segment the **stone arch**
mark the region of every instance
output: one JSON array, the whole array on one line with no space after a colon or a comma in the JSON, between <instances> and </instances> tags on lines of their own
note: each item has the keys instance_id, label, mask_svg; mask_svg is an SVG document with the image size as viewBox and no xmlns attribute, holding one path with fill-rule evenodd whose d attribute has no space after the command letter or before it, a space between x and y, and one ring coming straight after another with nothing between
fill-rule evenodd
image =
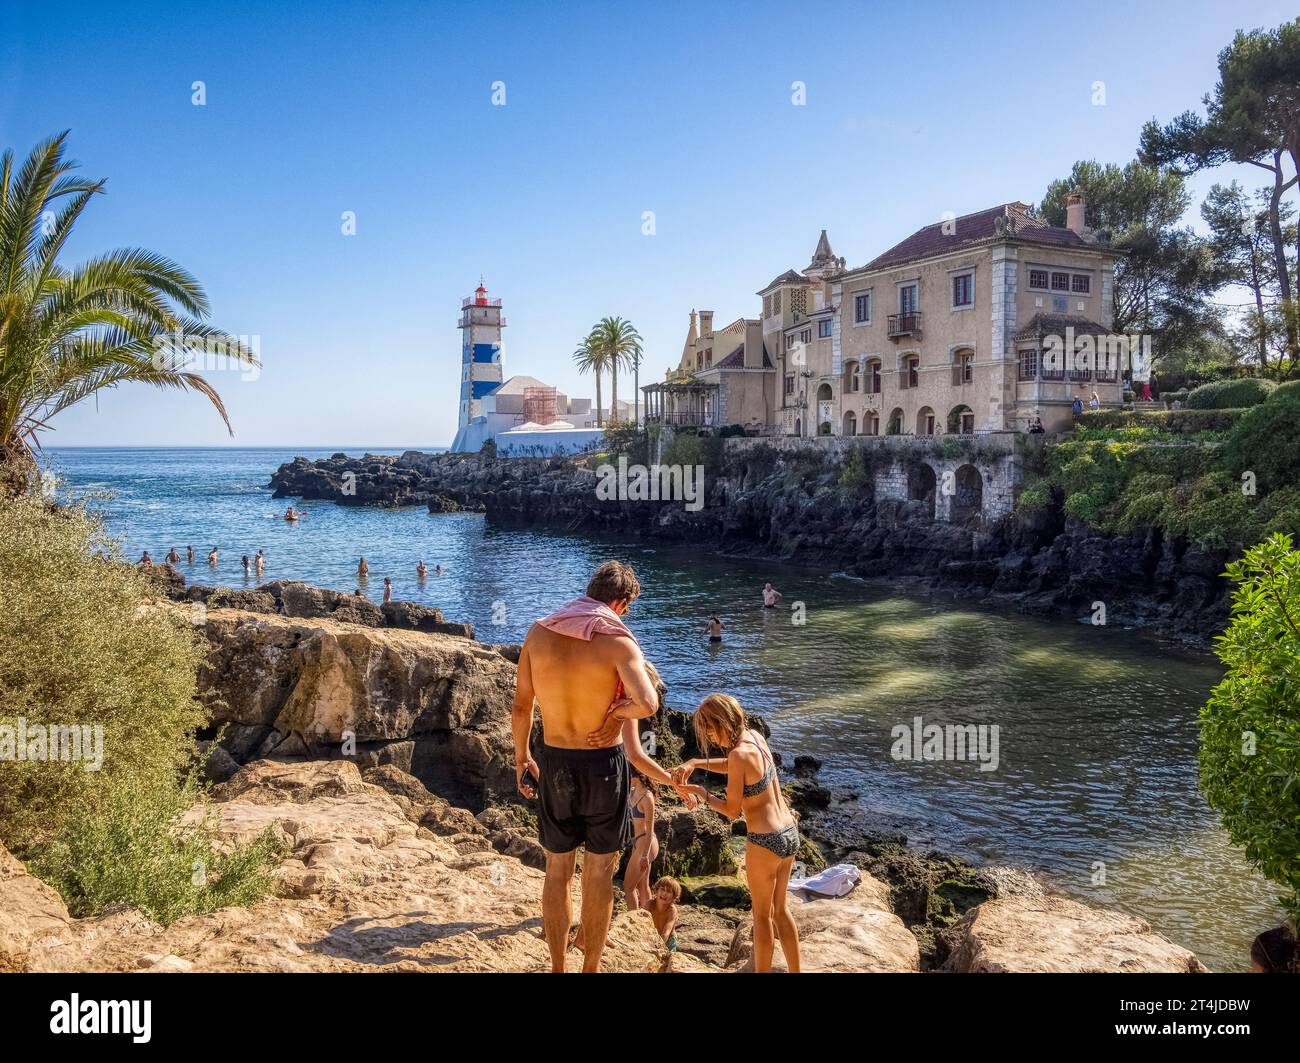
<instances>
[{"instance_id":1,"label":"stone arch","mask_svg":"<svg viewBox=\"0 0 1300 1063\"><path fill-rule=\"evenodd\" d=\"M872 410L868 410L864 412L862 420L862 434L875 436L880 434L880 421L879 414Z\"/></svg>"},{"instance_id":2,"label":"stone arch","mask_svg":"<svg viewBox=\"0 0 1300 1063\"><path fill-rule=\"evenodd\" d=\"M886 434L891 435L901 435L903 431L904 410L900 407L896 407L890 414L887 423L886 430Z\"/></svg>"},{"instance_id":3,"label":"stone arch","mask_svg":"<svg viewBox=\"0 0 1300 1063\"><path fill-rule=\"evenodd\" d=\"M794 433L795 437L800 437L803 435L802 418L795 418Z\"/></svg>"},{"instance_id":4,"label":"stone arch","mask_svg":"<svg viewBox=\"0 0 1300 1063\"><path fill-rule=\"evenodd\" d=\"M878 356L866 359L864 370L864 391L869 394L880 394L882 389L882 359Z\"/></svg>"},{"instance_id":5,"label":"stone arch","mask_svg":"<svg viewBox=\"0 0 1300 1063\"><path fill-rule=\"evenodd\" d=\"M952 408L947 417L947 429L949 433L958 434L974 434L974 414L970 406L963 404L958 404Z\"/></svg>"},{"instance_id":6,"label":"stone arch","mask_svg":"<svg viewBox=\"0 0 1300 1063\"><path fill-rule=\"evenodd\" d=\"M910 467L908 473L908 499L924 502L927 507L929 519L933 520L935 515L935 506L937 477L934 468L924 462L918 462Z\"/></svg>"},{"instance_id":7,"label":"stone arch","mask_svg":"<svg viewBox=\"0 0 1300 1063\"><path fill-rule=\"evenodd\" d=\"M919 436L934 435L938 433L938 421L934 409L927 405L920 408L917 413L916 420L915 434Z\"/></svg>"},{"instance_id":8,"label":"stone arch","mask_svg":"<svg viewBox=\"0 0 1300 1063\"><path fill-rule=\"evenodd\" d=\"M974 367L975 353L973 345L969 343L963 343L952 346L949 350L949 354L952 376L951 385L958 387L974 382Z\"/></svg>"},{"instance_id":9,"label":"stone arch","mask_svg":"<svg viewBox=\"0 0 1300 1063\"><path fill-rule=\"evenodd\" d=\"M816 435L832 435L833 397L833 390L830 384L823 382L818 388L816 395L816 414L814 423L816 424Z\"/></svg>"},{"instance_id":10,"label":"stone arch","mask_svg":"<svg viewBox=\"0 0 1300 1063\"><path fill-rule=\"evenodd\" d=\"M847 394L860 392L862 387L861 368L861 363L854 358L845 363L844 372L844 380L842 386L842 393Z\"/></svg>"},{"instance_id":11,"label":"stone arch","mask_svg":"<svg viewBox=\"0 0 1300 1063\"><path fill-rule=\"evenodd\" d=\"M857 434L857 420L855 412L851 410L845 413L843 419L843 435L848 436L853 436Z\"/></svg>"},{"instance_id":12,"label":"stone arch","mask_svg":"<svg viewBox=\"0 0 1300 1063\"><path fill-rule=\"evenodd\" d=\"M966 523L978 521L982 513L983 499L983 478L977 467L968 463L958 467L955 472L955 490L949 506L949 520L954 523Z\"/></svg>"}]
</instances>

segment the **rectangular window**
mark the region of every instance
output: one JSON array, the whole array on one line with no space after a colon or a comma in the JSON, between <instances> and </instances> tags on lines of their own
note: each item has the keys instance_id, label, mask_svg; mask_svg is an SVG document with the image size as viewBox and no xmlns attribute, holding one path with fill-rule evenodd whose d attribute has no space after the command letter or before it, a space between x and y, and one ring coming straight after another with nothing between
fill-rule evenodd
<instances>
[{"instance_id":1,"label":"rectangular window","mask_svg":"<svg viewBox=\"0 0 1300 1063\"><path fill-rule=\"evenodd\" d=\"M792 333L785 336L785 348L788 353L796 344L796 336Z\"/></svg>"},{"instance_id":2,"label":"rectangular window","mask_svg":"<svg viewBox=\"0 0 1300 1063\"><path fill-rule=\"evenodd\" d=\"M1051 277L1051 289L1054 291L1070 291L1070 277L1068 273L1062 272L1052 272Z\"/></svg>"},{"instance_id":3,"label":"rectangular window","mask_svg":"<svg viewBox=\"0 0 1300 1063\"><path fill-rule=\"evenodd\" d=\"M952 304L954 308L973 306L973 276L969 274L961 274L952 277Z\"/></svg>"},{"instance_id":4,"label":"rectangular window","mask_svg":"<svg viewBox=\"0 0 1300 1063\"><path fill-rule=\"evenodd\" d=\"M1039 289L1048 289L1048 273L1046 270L1034 269L1030 269L1029 274L1029 287Z\"/></svg>"},{"instance_id":5,"label":"rectangular window","mask_svg":"<svg viewBox=\"0 0 1300 1063\"><path fill-rule=\"evenodd\" d=\"M800 340L804 343L811 343L812 339L812 333L811 329L803 329L800 333Z\"/></svg>"},{"instance_id":6,"label":"rectangular window","mask_svg":"<svg viewBox=\"0 0 1300 1063\"><path fill-rule=\"evenodd\" d=\"M870 321L870 293L860 293L855 296L854 305L854 319L856 323L864 323Z\"/></svg>"},{"instance_id":7,"label":"rectangular window","mask_svg":"<svg viewBox=\"0 0 1300 1063\"><path fill-rule=\"evenodd\" d=\"M908 388L915 388L919 386L919 362L915 359L909 359L906 365L906 379Z\"/></svg>"},{"instance_id":8,"label":"rectangular window","mask_svg":"<svg viewBox=\"0 0 1300 1063\"><path fill-rule=\"evenodd\" d=\"M1039 359L1039 353L1037 349L1024 349L1019 352L1019 380L1032 380L1037 378Z\"/></svg>"},{"instance_id":9,"label":"rectangular window","mask_svg":"<svg viewBox=\"0 0 1300 1063\"><path fill-rule=\"evenodd\" d=\"M1080 294L1089 294L1091 277L1086 274L1074 274L1072 277L1072 292Z\"/></svg>"},{"instance_id":10,"label":"rectangular window","mask_svg":"<svg viewBox=\"0 0 1300 1063\"><path fill-rule=\"evenodd\" d=\"M784 393L788 396L794 394L795 386L795 376L792 374L787 374L784 379Z\"/></svg>"},{"instance_id":11,"label":"rectangular window","mask_svg":"<svg viewBox=\"0 0 1300 1063\"><path fill-rule=\"evenodd\" d=\"M830 337L832 334L832 322L829 320L824 320L819 322L818 327L818 334L820 338Z\"/></svg>"},{"instance_id":12,"label":"rectangular window","mask_svg":"<svg viewBox=\"0 0 1300 1063\"><path fill-rule=\"evenodd\" d=\"M881 367L880 362L874 361L869 364L869 389L870 393L877 394L881 393Z\"/></svg>"},{"instance_id":13,"label":"rectangular window","mask_svg":"<svg viewBox=\"0 0 1300 1063\"><path fill-rule=\"evenodd\" d=\"M973 356L965 355L962 361L962 377L963 383L971 383L973 378Z\"/></svg>"},{"instance_id":14,"label":"rectangular window","mask_svg":"<svg viewBox=\"0 0 1300 1063\"><path fill-rule=\"evenodd\" d=\"M899 314L904 315L911 315L916 313L918 300L917 285L911 284L899 288Z\"/></svg>"}]
</instances>

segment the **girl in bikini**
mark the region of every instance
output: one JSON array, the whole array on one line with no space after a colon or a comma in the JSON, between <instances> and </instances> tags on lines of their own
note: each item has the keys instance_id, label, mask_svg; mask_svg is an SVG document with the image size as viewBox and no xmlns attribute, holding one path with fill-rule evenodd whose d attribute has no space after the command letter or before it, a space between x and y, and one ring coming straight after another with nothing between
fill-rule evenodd
<instances>
[{"instance_id":1,"label":"girl in bikini","mask_svg":"<svg viewBox=\"0 0 1300 1063\"><path fill-rule=\"evenodd\" d=\"M749 728L740 702L727 694L711 694L701 702L692 719L698 744L706 753L715 747L725 752L725 757L691 759L672 771L680 792L690 793L730 820L743 816L748 830L745 854L745 873L752 900L754 927L754 960L756 972L770 972L775 941L779 939L789 972L800 971L798 932L787 907L787 885L800 843L796 820L782 794L771 754L761 733ZM716 797L701 785L684 785L692 772L699 769L727 776L726 798Z\"/></svg>"},{"instance_id":2,"label":"girl in bikini","mask_svg":"<svg viewBox=\"0 0 1300 1063\"><path fill-rule=\"evenodd\" d=\"M630 857L624 874L623 889L629 910L650 907L653 900L650 884L650 870L660 850L655 831L655 797L644 776L635 769L632 774L632 785L629 800L630 813L634 835Z\"/></svg>"}]
</instances>

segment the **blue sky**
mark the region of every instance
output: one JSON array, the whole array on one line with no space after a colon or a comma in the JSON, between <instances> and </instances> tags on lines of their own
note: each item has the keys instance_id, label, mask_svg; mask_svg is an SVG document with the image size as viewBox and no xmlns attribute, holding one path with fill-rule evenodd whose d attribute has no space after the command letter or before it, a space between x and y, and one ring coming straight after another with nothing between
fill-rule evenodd
<instances>
[{"instance_id":1,"label":"blue sky","mask_svg":"<svg viewBox=\"0 0 1300 1063\"><path fill-rule=\"evenodd\" d=\"M1033 202L1078 159L1131 160L1142 122L1197 106L1216 79L1216 55L1238 28L1273 27L1294 16L1294 3L1260 2L792 4L191 3L0 5L0 143L23 156L38 139L67 127L84 174L108 178L107 192L86 212L67 259L130 244L166 253L197 274L212 298L214 321L232 333L259 336L264 368L256 380L213 373L237 429L232 441L202 398L128 386L59 417L46 445L444 445L454 435L460 354L459 303L483 278L505 305L504 365L585 396L594 390L570 362L575 343L602 314L630 317L646 340L646 373L656 378L678 358L690 308L715 310L717 325L758 313L756 291L782 270L806 266L821 227L852 267L923 225L1009 200ZM806 83L806 106L791 105L791 82ZM356 212L356 236L341 234L342 212ZM656 235L642 236L642 211L655 212ZM191 104L193 82L206 83L206 106ZM1226 169L1196 182L1198 190L1235 175ZM495 81L505 82L506 106L492 106ZM1105 106L1092 104L1095 81L1105 82Z\"/></svg>"}]
</instances>

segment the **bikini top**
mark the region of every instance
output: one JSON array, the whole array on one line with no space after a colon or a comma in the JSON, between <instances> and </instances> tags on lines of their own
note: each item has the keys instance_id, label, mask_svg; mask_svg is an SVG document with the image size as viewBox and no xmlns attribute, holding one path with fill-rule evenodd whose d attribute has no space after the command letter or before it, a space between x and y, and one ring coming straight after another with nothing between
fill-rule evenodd
<instances>
[{"instance_id":1,"label":"bikini top","mask_svg":"<svg viewBox=\"0 0 1300 1063\"><path fill-rule=\"evenodd\" d=\"M762 756L766 767L762 776L756 783L743 785L743 797L753 797L765 791L771 784L775 776L774 766L770 761L766 752L760 744L751 740Z\"/></svg>"}]
</instances>

